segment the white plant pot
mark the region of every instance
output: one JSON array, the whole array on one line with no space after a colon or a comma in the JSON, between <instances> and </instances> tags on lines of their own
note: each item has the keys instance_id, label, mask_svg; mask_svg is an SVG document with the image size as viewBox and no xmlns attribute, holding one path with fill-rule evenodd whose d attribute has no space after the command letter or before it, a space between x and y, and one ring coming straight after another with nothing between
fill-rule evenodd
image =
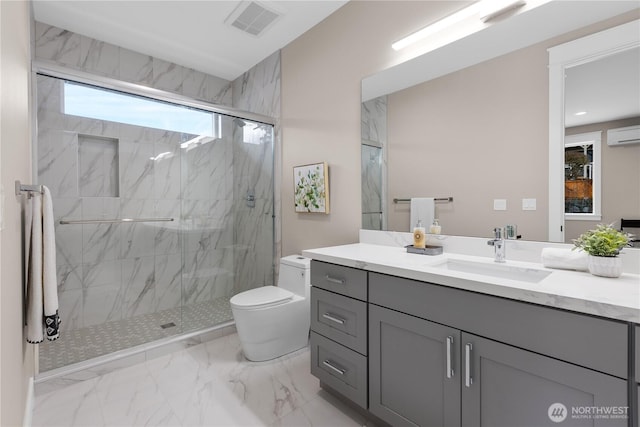
<instances>
[{"instance_id":1,"label":"white plant pot","mask_svg":"<svg viewBox=\"0 0 640 427\"><path fill-rule=\"evenodd\" d=\"M622 273L622 259L618 257L603 257L588 255L588 268L590 273L596 276L618 278Z\"/></svg>"}]
</instances>

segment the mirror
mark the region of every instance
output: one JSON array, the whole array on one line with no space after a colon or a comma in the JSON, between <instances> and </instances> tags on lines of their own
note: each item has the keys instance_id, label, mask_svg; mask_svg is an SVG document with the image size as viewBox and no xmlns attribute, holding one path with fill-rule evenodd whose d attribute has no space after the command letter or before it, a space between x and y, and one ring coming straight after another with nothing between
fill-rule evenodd
<instances>
[{"instance_id":1,"label":"mirror","mask_svg":"<svg viewBox=\"0 0 640 427\"><path fill-rule=\"evenodd\" d=\"M640 131L640 21L636 20L549 49L549 173L550 177L549 196L549 233L552 240L569 242L598 223L612 223L619 228L621 219L640 219L640 196L637 183L640 179L640 137L636 137L635 143L618 145L614 134L620 129L636 129L636 133ZM587 158L582 177L574 180L569 176L572 165L571 150L578 148ZM585 184L589 186L588 194L580 194ZM593 205L585 208L583 201ZM637 234L638 230L627 230Z\"/></svg>"},{"instance_id":2,"label":"mirror","mask_svg":"<svg viewBox=\"0 0 640 427\"><path fill-rule=\"evenodd\" d=\"M508 52L498 52L473 64L465 64L407 88L379 93L362 103L363 228L402 231L409 231L409 203L393 201L415 197L433 197L444 200L436 203L435 217L439 219L443 234L488 237L494 227L515 224L525 240L564 241L564 232L560 238L550 235L549 230L557 222L564 224L564 212L559 213L561 220L550 220L550 207L563 203L564 193L552 194L550 180L559 164L550 164L549 97L549 48L601 29L596 26L582 30L577 36L563 35L624 11L607 15L600 10L591 21L572 28L556 27L553 33L539 34L537 40L528 39L523 47L512 46ZM603 220L619 221L621 217L635 216L640 219L640 202L630 202L619 214L615 209L618 203L607 198L607 189L603 188ZM437 57L441 66L444 50L457 59L461 55L460 46L446 46L435 53L426 53L418 60L428 65L428 57ZM575 237L576 224L592 228L598 221L567 221L567 240ZM363 94L370 94L373 81L379 84L387 70L363 81ZM564 160L560 158L557 186L564 187ZM640 144L611 148L640 154ZM638 113L615 125L640 124ZM548 18L540 14L528 18L531 22ZM553 156L563 157L563 149ZM608 148L603 137L602 150ZM568 129L569 134L578 129Z\"/></svg>"}]
</instances>

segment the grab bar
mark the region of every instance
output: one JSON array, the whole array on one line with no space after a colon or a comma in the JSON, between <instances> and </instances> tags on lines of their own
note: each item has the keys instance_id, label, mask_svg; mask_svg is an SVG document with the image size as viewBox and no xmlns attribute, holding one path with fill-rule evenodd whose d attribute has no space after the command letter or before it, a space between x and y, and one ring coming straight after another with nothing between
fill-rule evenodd
<instances>
[{"instance_id":1,"label":"grab bar","mask_svg":"<svg viewBox=\"0 0 640 427\"><path fill-rule=\"evenodd\" d=\"M101 224L124 223L151 222L169 222L174 221L174 218L123 218L121 219L99 219L77 220L60 220L59 223L63 225L72 224Z\"/></svg>"}]
</instances>

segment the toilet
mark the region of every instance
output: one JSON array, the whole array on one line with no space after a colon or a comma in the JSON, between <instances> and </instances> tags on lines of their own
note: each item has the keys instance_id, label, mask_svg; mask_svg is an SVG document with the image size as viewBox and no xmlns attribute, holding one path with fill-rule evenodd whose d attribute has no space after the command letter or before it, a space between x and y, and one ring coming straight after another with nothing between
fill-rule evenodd
<instances>
[{"instance_id":1,"label":"toilet","mask_svg":"<svg viewBox=\"0 0 640 427\"><path fill-rule=\"evenodd\" d=\"M230 303L238 335L245 357L252 361L263 361L273 359L307 346L310 326L310 259L297 255L282 257L280 263L278 286L263 286L239 293L231 298Z\"/></svg>"}]
</instances>

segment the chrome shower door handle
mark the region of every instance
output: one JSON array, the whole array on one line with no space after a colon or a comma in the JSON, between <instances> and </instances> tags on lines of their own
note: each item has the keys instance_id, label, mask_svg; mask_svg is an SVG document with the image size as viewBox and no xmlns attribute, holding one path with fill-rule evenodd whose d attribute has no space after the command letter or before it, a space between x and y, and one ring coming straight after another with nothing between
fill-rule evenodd
<instances>
[{"instance_id":1,"label":"chrome shower door handle","mask_svg":"<svg viewBox=\"0 0 640 427\"><path fill-rule=\"evenodd\" d=\"M454 340L453 336L448 336L446 339L446 377L449 379L453 377L454 375L454 371L452 367L452 348Z\"/></svg>"},{"instance_id":2,"label":"chrome shower door handle","mask_svg":"<svg viewBox=\"0 0 640 427\"><path fill-rule=\"evenodd\" d=\"M473 384L473 380L471 372L471 364L472 352L473 348L471 343L467 343L465 346L465 385L468 389Z\"/></svg>"}]
</instances>

